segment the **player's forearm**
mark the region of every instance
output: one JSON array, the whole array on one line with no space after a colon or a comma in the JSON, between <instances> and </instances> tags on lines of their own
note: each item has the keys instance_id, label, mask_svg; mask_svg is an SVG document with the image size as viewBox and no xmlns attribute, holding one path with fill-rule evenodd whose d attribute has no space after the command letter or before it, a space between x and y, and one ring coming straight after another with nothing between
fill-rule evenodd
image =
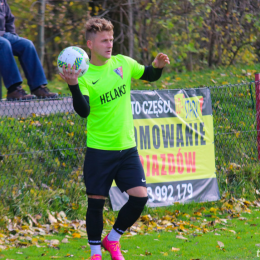
<instances>
[{"instance_id":1,"label":"player's forearm","mask_svg":"<svg viewBox=\"0 0 260 260\"><path fill-rule=\"evenodd\" d=\"M73 101L73 105L74 109L79 116L85 118L89 115L90 111L89 101L89 97L87 96L83 96L79 88L79 87L78 83L77 85L68 85L70 90L72 94Z\"/></svg>"},{"instance_id":2,"label":"player's forearm","mask_svg":"<svg viewBox=\"0 0 260 260\"><path fill-rule=\"evenodd\" d=\"M157 80L161 77L163 68L155 68L152 66L145 66L145 69L143 74L141 78L139 79L144 80L146 80L152 82Z\"/></svg>"}]
</instances>

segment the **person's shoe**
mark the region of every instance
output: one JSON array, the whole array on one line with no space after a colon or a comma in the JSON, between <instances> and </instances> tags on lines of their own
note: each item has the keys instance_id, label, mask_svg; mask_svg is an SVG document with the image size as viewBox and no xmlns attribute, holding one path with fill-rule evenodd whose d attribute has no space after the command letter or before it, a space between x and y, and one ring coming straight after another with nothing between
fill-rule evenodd
<instances>
[{"instance_id":1,"label":"person's shoe","mask_svg":"<svg viewBox=\"0 0 260 260\"><path fill-rule=\"evenodd\" d=\"M36 96L35 95L31 95L26 93L25 90L23 90L21 86L18 86L16 90L10 93L7 93L7 99L8 101L19 100L31 100L36 98Z\"/></svg>"},{"instance_id":2,"label":"person's shoe","mask_svg":"<svg viewBox=\"0 0 260 260\"><path fill-rule=\"evenodd\" d=\"M121 247L119 242L115 241L109 241L108 238L108 234L103 240L101 244L102 248L103 246L105 250L109 251L109 252L111 255L112 260L125 260L125 259L122 254L120 250Z\"/></svg>"},{"instance_id":3,"label":"person's shoe","mask_svg":"<svg viewBox=\"0 0 260 260\"><path fill-rule=\"evenodd\" d=\"M100 255L96 254L94 255L90 258L88 259L91 260L102 260L102 257Z\"/></svg>"},{"instance_id":4,"label":"person's shoe","mask_svg":"<svg viewBox=\"0 0 260 260\"><path fill-rule=\"evenodd\" d=\"M35 95L38 98L44 99L47 98L51 99L52 98L57 98L59 94L55 93L50 92L50 91L46 86L42 85L40 87L35 90L31 91L31 94Z\"/></svg>"}]
</instances>

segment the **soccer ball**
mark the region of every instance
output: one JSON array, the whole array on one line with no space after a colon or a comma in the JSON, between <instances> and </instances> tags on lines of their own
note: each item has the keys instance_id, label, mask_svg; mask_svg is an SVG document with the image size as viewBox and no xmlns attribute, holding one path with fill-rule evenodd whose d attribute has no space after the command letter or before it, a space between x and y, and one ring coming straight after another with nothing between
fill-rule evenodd
<instances>
[{"instance_id":1,"label":"soccer ball","mask_svg":"<svg viewBox=\"0 0 260 260\"><path fill-rule=\"evenodd\" d=\"M63 73L63 64L67 70L69 63L71 66L75 65L75 69L76 73L80 68L81 70L79 77L80 77L86 73L89 67L89 58L87 54L84 50L80 48L75 46L70 46L72 47L68 47L62 50L59 55L57 61L58 68L61 73Z\"/></svg>"}]
</instances>

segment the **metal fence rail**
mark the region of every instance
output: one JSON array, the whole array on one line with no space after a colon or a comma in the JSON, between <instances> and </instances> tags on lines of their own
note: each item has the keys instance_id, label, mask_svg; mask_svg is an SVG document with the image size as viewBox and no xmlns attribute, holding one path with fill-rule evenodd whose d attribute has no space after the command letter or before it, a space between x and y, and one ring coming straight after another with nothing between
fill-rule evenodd
<instances>
[{"instance_id":1,"label":"metal fence rail","mask_svg":"<svg viewBox=\"0 0 260 260\"><path fill-rule=\"evenodd\" d=\"M82 179L82 169L86 145L86 132L85 128L86 120L76 115L73 109L71 97L63 97L58 100L46 101L39 100L27 102L10 102L4 101L0 102L0 199L4 204L9 205L14 197L21 196L21 194L32 194L36 192L58 190L67 196L73 196L77 191L84 196L84 187ZM216 167L218 172L225 172L231 167L242 167L258 163L255 101L255 86L251 83L244 84L210 87L213 108L216 156Z\"/></svg>"}]
</instances>

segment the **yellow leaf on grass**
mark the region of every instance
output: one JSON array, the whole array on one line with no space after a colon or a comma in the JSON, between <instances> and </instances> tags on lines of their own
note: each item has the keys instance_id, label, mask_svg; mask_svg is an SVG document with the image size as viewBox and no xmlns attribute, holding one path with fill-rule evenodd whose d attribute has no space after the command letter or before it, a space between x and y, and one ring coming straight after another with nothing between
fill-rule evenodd
<instances>
[{"instance_id":1,"label":"yellow leaf on grass","mask_svg":"<svg viewBox=\"0 0 260 260\"><path fill-rule=\"evenodd\" d=\"M252 205L252 203L248 201L244 201L243 203L247 205L248 207L248 205Z\"/></svg>"},{"instance_id":2,"label":"yellow leaf on grass","mask_svg":"<svg viewBox=\"0 0 260 260\"><path fill-rule=\"evenodd\" d=\"M246 209L245 208L244 213L251 213L251 210L250 209Z\"/></svg>"},{"instance_id":3,"label":"yellow leaf on grass","mask_svg":"<svg viewBox=\"0 0 260 260\"><path fill-rule=\"evenodd\" d=\"M73 238L81 238L81 235L78 233L74 233L72 234Z\"/></svg>"},{"instance_id":4,"label":"yellow leaf on grass","mask_svg":"<svg viewBox=\"0 0 260 260\"><path fill-rule=\"evenodd\" d=\"M152 253L147 251L146 249L145 255L152 255Z\"/></svg>"},{"instance_id":5,"label":"yellow leaf on grass","mask_svg":"<svg viewBox=\"0 0 260 260\"><path fill-rule=\"evenodd\" d=\"M168 253L166 252L160 252L164 255L162 256L168 256Z\"/></svg>"},{"instance_id":6,"label":"yellow leaf on grass","mask_svg":"<svg viewBox=\"0 0 260 260\"><path fill-rule=\"evenodd\" d=\"M211 207L210 210L210 212L216 214L216 212L219 210L217 208Z\"/></svg>"},{"instance_id":7,"label":"yellow leaf on grass","mask_svg":"<svg viewBox=\"0 0 260 260\"><path fill-rule=\"evenodd\" d=\"M38 243L38 239L37 238L33 238L31 242L33 243L31 244L37 244Z\"/></svg>"},{"instance_id":8,"label":"yellow leaf on grass","mask_svg":"<svg viewBox=\"0 0 260 260\"><path fill-rule=\"evenodd\" d=\"M151 219L150 215L143 215L145 216L141 216L141 220L145 222L146 221L150 221Z\"/></svg>"}]
</instances>

